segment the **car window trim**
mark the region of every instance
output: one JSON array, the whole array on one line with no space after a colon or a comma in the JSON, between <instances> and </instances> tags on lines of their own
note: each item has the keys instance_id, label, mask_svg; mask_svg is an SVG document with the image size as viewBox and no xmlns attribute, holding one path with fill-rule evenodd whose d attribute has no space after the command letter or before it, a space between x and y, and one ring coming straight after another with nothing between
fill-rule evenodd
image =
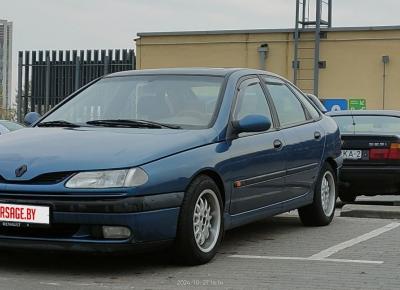
<instances>
[{"instance_id":1,"label":"car window trim","mask_svg":"<svg viewBox=\"0 0 400 290\"><path fill-rule=\"evenodd\" d=\"M258 77L260 80L261 85L267 98L267 100L269 104L273 118L275 119L276 125L276 129L279 130L281 129L281 126L278 114L274 103L271 95L266 85L262 76L263 75L258 75Z\"/></svg>"},{"instance_id":2,"label":"car window trim","mask_svg":"<svg viewBox=\"0 0 400 290\"><path fill-rule=\"evenodd\" d=\"M312 116L308 109L304 106L304 102L302 102L302 100L298 98L297 93L301 94L306 100L308 100L307 98L301 90L294 85L289 82L285 82L288 87L294 94L303 105L305 109L308 113L311 119L318 121L322 119L322 114L318 108L315 107L317 106L310 101L307 102L318 112L319 118L316 119L312 117Z\"/></svg>"},{"instance_id":3,"label":"car window trim","mask_svg":"<svg viewBox=\"0 0 400 290\"><path fill-rule=\"evenodd\" d=\"M236 90L235 103L233 109L233 121L237 121L236 116L235 116L237 111L238 103L238 97L241 92L242 89L247 88L253 85L259 84L258 77L257 79L253 78L252 78L242 81L238 87L237 92Z\"/></svg>"},{"instance_id":4,"label":"car window trim","mask_svg":"<svg viewBox=\"0 0 400 290\"><path fill-rule=\"evenodd\" d=\"M276 114L279 121L279 128L277 129L285 129L300 126L304 124L307 124L315 122L316 120L312 118L308 111L305 107L303 103L301 101L291 89L286 85L286 81L278 77L269 75L260 75L260 77L272 101L273 102L271 94L268 88L267 84L278 85L283 85L287 87L293 93L295 97L300 103L302 107L305 114L306 119L305 121L297 122L285 125L282 125L280 122L279 117L276 111ZM266 77L269 78L273 78L279 80L277 81L270 81L265 79ZM274 109L277 110L276 109L274 104Z\"/></svg>"},{"instance_id":5,"label":"car window trim","mask_svg":"<svg viewBox=\"0 0 400 290\"><path fill-rule=\"evenodd\" d=\"M242 77L237 81L235 89L235 95L233 99L231 108L229 116L227 134L227 139L232 139L232 136L234 136L232 123L234 120L234 112L236 111L237 101L238 96L240 92L240 88L244 83L254 79L256 83L259 83L262 89L271 113L272 121L271 119L272 124L270 129L266 131L260 132L256 132L240 133L243 135L236 135L234 139L240 138L263 134L271 132L278 131L279 129L279 124L275 118L272 109L268 101L268 97L265 93L262 82L257 74L247 75Z\"/></svg>"},{"instance_id":6,"label":"car window trim","mask_svg":"<svg viewBox=\"0 0 400 290\"><path fill-rule=\"evenodd\" d=\"M208 125L207 129L212 128L215 124L217 120L221 110L224 96L226 91L227 86L229 77L229 75L222 78L224 78L224 79L221 85L220 91L218 97L218 98L214 112L212 117Z\"/></svg>"},{"instance_id":7,"label":"car window trim","mask_svg":"<svg viewBox=\"0 0 400 290\"><path fill-rule=\"evenodd\" d=\"M278 82L268 82L267 80L267 83L274 85L279 85L286 86L291 93L292 91L292 93L295 97L300 103L303 109L306 119L312 119L312 117L311 115L303 103L298 97L294 91L293 91L285 80L281 79L282 83ZM276 77L271 77L271 78L275 78L280 79ZM268 87L267 88L268 90Z\"/></svg>"}]
</instances>

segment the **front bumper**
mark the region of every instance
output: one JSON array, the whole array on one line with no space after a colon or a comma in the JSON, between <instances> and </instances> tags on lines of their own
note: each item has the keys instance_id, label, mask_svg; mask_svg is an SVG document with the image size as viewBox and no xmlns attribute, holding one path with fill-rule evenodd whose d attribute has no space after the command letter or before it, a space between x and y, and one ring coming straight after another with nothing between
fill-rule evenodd
<instances>
[{"instance_id":1,"label":"front bumper","mask_svg":"<svg viewBox=\"0 0 400 290\"><path fill-rule=\"evenodd\" d=\"M88 250L111 252L126 249L141 248L145 245L153 245L159 242L170 241L175 238L180 208L184 193L168 193L139 197L131 197L115 199L90 200L65 199L47 199L42 196L37 199L31 198L0 195L0 203L11 203L37 205L49 205L51 212L51 226L43 228L33 226L27 227L10 227L0 226L0 246L30 248L47 247L55 249ZM124 239L105 239L100 232L103 225L110 226L119 226L128 227L132 233L131 237Z\"/></svg>"}]
</instances>

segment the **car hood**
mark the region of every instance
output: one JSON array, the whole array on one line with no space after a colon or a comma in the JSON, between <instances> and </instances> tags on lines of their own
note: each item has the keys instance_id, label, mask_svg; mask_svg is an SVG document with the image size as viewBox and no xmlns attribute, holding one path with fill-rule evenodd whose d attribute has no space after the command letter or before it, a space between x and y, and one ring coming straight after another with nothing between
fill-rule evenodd
<instances>
[{"instance_id":1,"label":"car hood","mask_svg":"<svg viewBox=\"0 0 400 290\"><path fill-rule=\"evenodd\" d=\"M56 172L94 170L134 167L186 150L214 142L217 135L213 129L201 130L142 129L118 128L91 128L81 127L79 128L26 128L8 134L0 138L0 176L8 180L28 180L45 173ZM24 165L28 166L27 171L21 178L16 178L16 169Z\"/></svg>"}]
</instances>

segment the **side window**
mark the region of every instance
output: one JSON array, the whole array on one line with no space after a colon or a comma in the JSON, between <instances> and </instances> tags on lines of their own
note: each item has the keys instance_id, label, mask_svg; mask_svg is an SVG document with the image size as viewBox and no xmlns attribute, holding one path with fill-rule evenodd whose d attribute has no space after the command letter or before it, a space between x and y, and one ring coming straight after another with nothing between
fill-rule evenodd
<instances>
[{"instance_id":1,"label":"side window","mask_svg":"<svg viewBox=\"0 0 400 290\"><path fill-rule=\"evenodd\" d=\"M256 114L265 116L272 121L270 110L265 95L259 82L255 82L249 85L241 87L237 98L236 105L234 113L234 119L238 120L248 115Z\"/></svg>"},{"instance_id":2,"label":"side window","mask_svg":"<svg viewBox=\"0 0 400 290\"><path fill-rule=\"evenodd\" d=\"M314 119L319 119L320 115L318 111L310 101L296 88L292 86L291 87L295 92L297 96L301 101L304 105L307 110L310 114L313 120Z\"/></svg>"},{"instance_id":3,"label":"side window","mask_svg":"<svg viewBox=\"0 0 400 290\"><path fill-rule=\"evenodd\" d=\"M267 86L270 93L276 109L281 126L286 126L294 124L303 122L307 120L305 112L301 103L289 88L285 84L281 83L268 83L267 81Z\"/></svg>"}]
</instances>

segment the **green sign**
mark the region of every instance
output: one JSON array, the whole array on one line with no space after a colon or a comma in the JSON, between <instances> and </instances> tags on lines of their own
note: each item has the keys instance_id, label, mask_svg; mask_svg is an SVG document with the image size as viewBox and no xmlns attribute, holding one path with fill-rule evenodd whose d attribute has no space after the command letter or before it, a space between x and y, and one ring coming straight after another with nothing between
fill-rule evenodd
<instances>
[{"instance_id":1,"label":"green sign","mask_svg":"<svg viewBox=\"0 0 400 290\"><path fill-rule=\"evenodd\" d=\"M366 100L364 99L349 99L348 106L349 104L349 110L366 110Z\"/></svg>"}]
</instances>

